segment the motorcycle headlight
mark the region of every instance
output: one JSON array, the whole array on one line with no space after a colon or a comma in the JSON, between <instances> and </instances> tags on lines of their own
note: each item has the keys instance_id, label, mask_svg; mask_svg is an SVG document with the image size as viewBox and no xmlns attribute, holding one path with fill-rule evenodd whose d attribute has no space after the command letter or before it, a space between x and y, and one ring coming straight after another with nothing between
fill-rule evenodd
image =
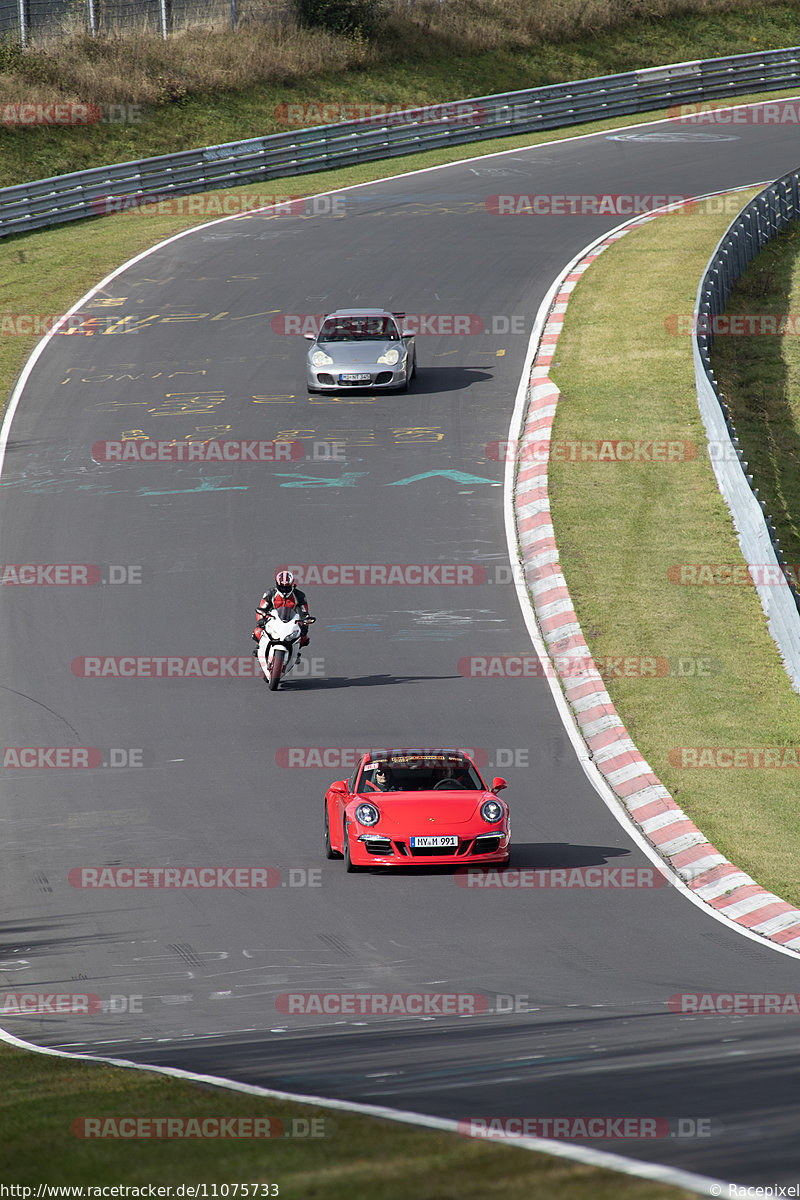
<instances>
[{"instance_id":1,"label":"motorcycle headlight","mask_svg":"<svg viewBox=\"0 0 800 1200\"><path fill-rule=\"evenodd\" d=\"M312 365L317 368L332 365L334 360L323 351L322 350L316 350L313 354L311 358Z\"/></svg>"},{"instance_id":2,"label":"motorcycle headlight","mask_svg":"<svg viewBox=\"0 0 800 1200\"><path fill-rule=\"evenodd\" d=\"M482 819L488 823L493 824L501 820L503 816L503 806L496 800L491 799L484 802L480 810Z\"/></svg>"},{"instance_id":3,"label":"motorcycle headlight","mask_svg":"<svg viewBox=\"0 0 800 1200\"><path fill-rule=\"evenodd\" d=\"M379 357L377 361L382 364L393 366L397 364L400 358L400 352L395 348L391 348Z\"/></svg>"},{"instance_id":4,"label":"motorcycle headlight","mask_svg":"<svg viewBox=\"0 0 800 1200\"><path fill-rule=\"evenodd\" d=\"M356 820L361 824L367 826L374 826L378 821L380 817L379 810L373 804L364 802L358 805L355 811Z\"/></svg>"}]
</instances>

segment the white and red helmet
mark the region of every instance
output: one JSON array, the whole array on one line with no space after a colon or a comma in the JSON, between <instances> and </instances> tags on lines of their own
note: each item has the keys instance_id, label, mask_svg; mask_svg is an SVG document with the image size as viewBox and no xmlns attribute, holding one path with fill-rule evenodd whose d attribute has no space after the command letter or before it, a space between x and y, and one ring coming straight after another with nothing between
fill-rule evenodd
<instances>
[{"instance_id":1,"label":"white and red helmet","mask_svg":"<svg viewBox=\"0 0 800 1200\"><path fill-rule=\"evenodd\" d=\"M293 591L294 585L294 577L291 571L285 570L277 570L275 577L275 583L277 591L284 596L288 596Z\"/></svg>"}]
</instances>

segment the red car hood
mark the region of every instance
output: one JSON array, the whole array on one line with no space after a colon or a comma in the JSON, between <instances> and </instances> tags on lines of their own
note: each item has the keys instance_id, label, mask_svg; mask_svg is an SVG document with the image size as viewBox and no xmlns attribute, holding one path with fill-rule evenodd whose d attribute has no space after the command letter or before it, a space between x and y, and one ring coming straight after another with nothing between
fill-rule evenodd
<instances>
[{"instance_id":1,"label":"red car hood","mask_svg":"<svg viewBox=\"0 0 800 1200\"><path fill-rule=\"evenodd\" d=\"M379 809L381 816L378 827L385 830L388 825L394 825L401 829L409 829L410 825L414 825L412 832L420 834L436 826L450 826L472 823L480 819L479 809L487 799L496 799L493 793L458 790L452 791L442 789L409 793L373 792L358 795L357 802L370 802Z\"/></svg>"}]
</instances>

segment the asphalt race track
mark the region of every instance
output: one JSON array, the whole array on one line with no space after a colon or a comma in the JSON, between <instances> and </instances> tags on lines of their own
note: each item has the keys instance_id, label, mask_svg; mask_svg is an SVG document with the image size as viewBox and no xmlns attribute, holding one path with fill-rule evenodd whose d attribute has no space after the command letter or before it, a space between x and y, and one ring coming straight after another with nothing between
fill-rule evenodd
<instances>
[{"instance_id":1,"label":"asphalt race track","mask_svg":"<svg viewBox=\"0 0 800 1200\"><path fill-rule=\"evenodd\" d=\"M4 653L0 713L5 747L95 747L106 767L3 769L0 989L98 994L112 1012L4 1019L7 1030L37 1043L170 1065L298 1092L358 1100L459 1119L610 1116L668 1119L669 1137L582 1143L751 1185L797 1182L800 1166L799 1017L681 1016L668 1001L681 992L800 992L800 963L709 918L671 888L464 888L449 868L350 875L322 855L323 789L351 769L288 765L290 747L459 746L474 748L487 774L508 778L517 868L652 868L583 776L544 679L471 678L461 659L531 651L508 566L502 504L503 464L486 457L486 444L506 437L533 317L552 279L584 244L620 222L617 216L498 217L486 209L494 193L692 195L774 178L797 165L800 149L793 127L678 128L663 124L454 165L339 193L335 212L240 218L197 230L132 265L81 310L97 319L92 335L54 336L31 373L11 429L0 494L3 564L95 564L104 583L5 587L0 617ZM105 656L250 656L253 609L276 566L283 564L445 564L485 568L487 582L306 587L316 622L303 674L272 695L258 678L83 677L79 662ZM409 394L306 395L303 339L280 332L284 314L318 314L353 303L421 314L479 315L484 332L452 336L443 323L418 338L419 375ZM199 438L302 441L305 457L278 463L98 462L93 446L125 437L182 442ZM269 867L275 888L92 889L73 885L83 867ZM280 995L315 992L475 995L474 1014L418 1016L287 1014Z\"/></svg>"}]
</instances>

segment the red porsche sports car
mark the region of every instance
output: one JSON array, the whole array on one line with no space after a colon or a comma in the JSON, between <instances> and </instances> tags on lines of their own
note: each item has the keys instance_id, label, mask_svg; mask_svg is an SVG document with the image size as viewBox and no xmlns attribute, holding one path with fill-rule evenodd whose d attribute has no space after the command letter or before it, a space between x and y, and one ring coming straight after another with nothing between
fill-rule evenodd
<instances>
[{"instance_id":1,"label":"red porsche sports car","mask_svg":"<svg viewBox=\"0 0 800 1200\"><path fill-rule=\"evenodd\" d=\"M458 750L393 750L365 754L349 780L334 782L327 790L324 808L325 851L329 859L344 857L348 873L372 866L453 865L469 863L506 864L509 858L510 822L508 805L495 794L507 786L505 779L495 777L489 790L468 755Z\"/></svg>"}]
</instances>

